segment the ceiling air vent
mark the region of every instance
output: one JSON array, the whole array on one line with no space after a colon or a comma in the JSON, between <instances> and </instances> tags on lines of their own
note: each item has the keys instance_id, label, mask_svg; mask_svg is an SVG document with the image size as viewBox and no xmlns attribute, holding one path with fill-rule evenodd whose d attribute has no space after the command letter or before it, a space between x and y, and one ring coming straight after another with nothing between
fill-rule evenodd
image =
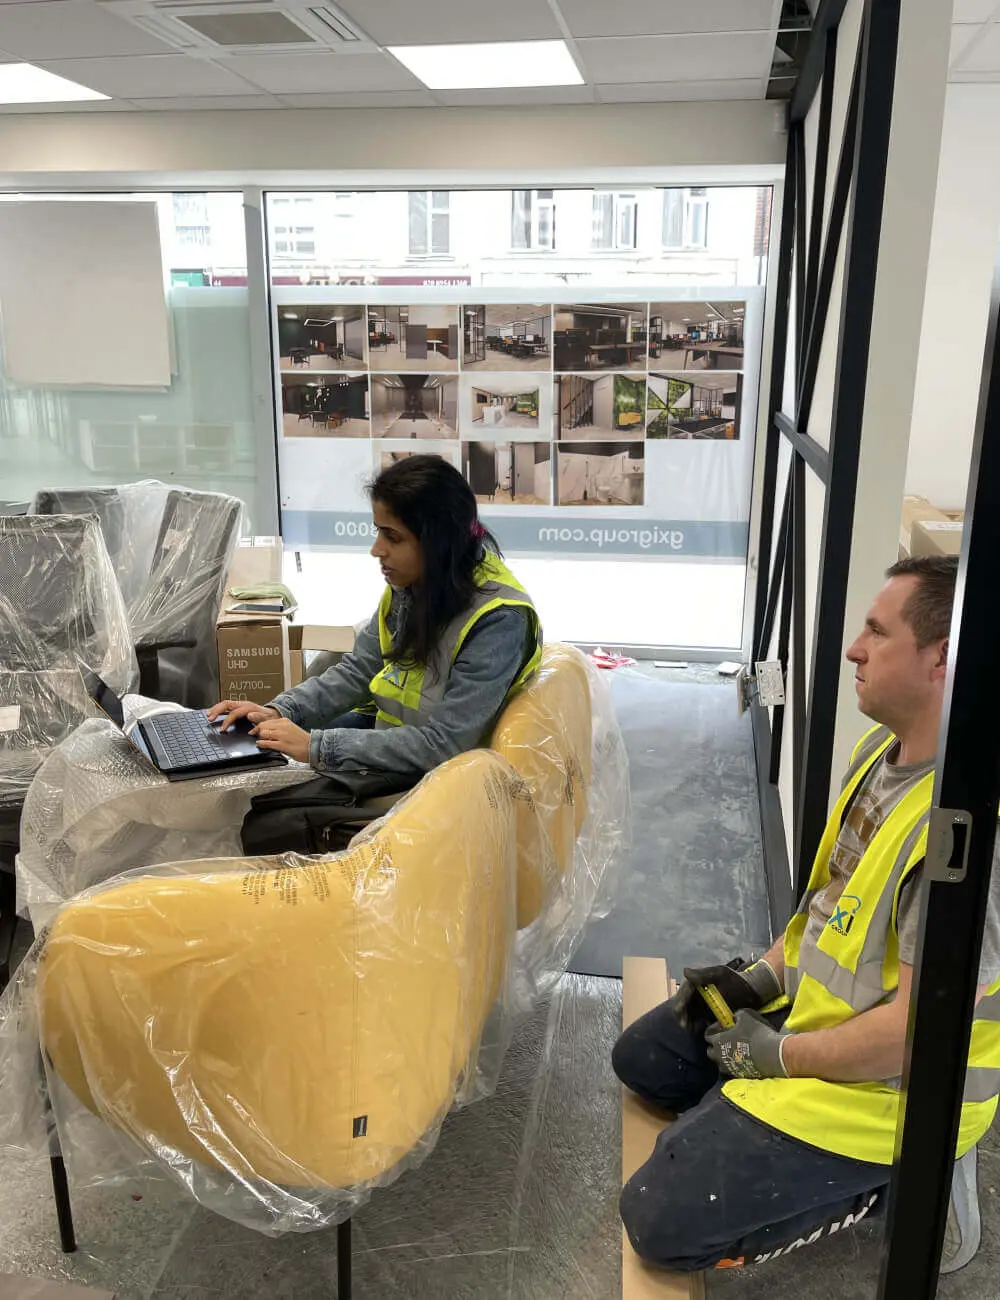
<instances>
[{"instance_id":1,"label":"ceiling air vent","mask_svg":"<svg viewBox=\"0 0 1000 1300\"><path fill-rule=\"evenodd\" d=\"M379 48L332 4L317 5L306 0L109 0L105 7L185 53L223 60L228 55L325 49L345 53L375 52Z\"/></svg>"}]
</instances>

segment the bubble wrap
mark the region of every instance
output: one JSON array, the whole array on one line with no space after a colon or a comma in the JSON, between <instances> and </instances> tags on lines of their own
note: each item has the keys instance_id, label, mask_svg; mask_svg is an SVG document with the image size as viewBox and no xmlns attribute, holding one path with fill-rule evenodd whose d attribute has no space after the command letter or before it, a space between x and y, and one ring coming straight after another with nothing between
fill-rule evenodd
<instances>
[{"instance_id":1,"label":"bubble wrap","mask_svg":"<svg viewBox=\"0 0 1000 1300\"><path fill-rule=\"evenodd\" d=\"M205 1207L268 1234L317 1229L341 1220L433 1151L447 1112L494 1092L513 1029L553 988L590 916L603 906L629 835L627 762L606 684L578 651L548 646L539 675L504 711L489 748L461 755L435 770L341 853L321 856L209 857L151 865L167 842L216 847L237 832L249 786L219 781L168 785L136 767L104 723L88 722L61 756L60 777L85 772L73 800L61 799L46 844L63 846L43 876L39 804L31 806L34 894L30 908L46 925L0 1004L0 1144L44 1152L46 1092L75 1181L106 1184L144 1169L173 1176ZM53 791L51 766L35 785Z\"/></svg>"}]
</instances>

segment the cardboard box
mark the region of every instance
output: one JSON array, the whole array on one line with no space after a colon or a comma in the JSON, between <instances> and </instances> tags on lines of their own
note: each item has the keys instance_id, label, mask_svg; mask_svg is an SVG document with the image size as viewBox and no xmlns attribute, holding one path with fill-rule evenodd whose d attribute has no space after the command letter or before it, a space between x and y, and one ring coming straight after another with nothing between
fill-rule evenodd
<instances>
[{"instance_id":1,"label":"cardboard box","mask_svg":"<svg viewBox=\"0 0 1000 1300\"><path fill-rule=\"evenodd\" d=\"M680 1274L647 1268L635 1253L623 1226L622 1231L622 1300L704 1300L705 1291L704 1273ZM677 989L662 958L638 958L625 956L623 960L622 1005L623 1029L668 998ZM622 1181L626 1182L649 1157L660 1133L668 1122L662 1113L647 1105L628 1089L622 1088Z\"/></svg>"},{"instance_id":2,"label":"cardboard box","mask_svg":"<svg viewBox=\"0 0 1000 1300\"><path fill-rule=\"evenodd\" d=\"M940 519L916 521L912 527L910 554L914 556L933 555L958 556L961 550L964 523L962 519L952 519L944 517Z\"/></svg>"},{"instance_id":3,"label":"cardboard box","mask_svg":"<svg viewBox=\"0 0 1000 1300\"><path fill-rule=\"evenodd\" d=\"M241 538L231 561L217 623L217 644L221 698L266 703L289 686L288 618L280 615L234 612L232 606L243 602L230 594L232 589L263 583L280 582L282 577L282 542L278 537Z\"/></svg>"},{"instance_id":4,"label":"cardboard box","mask_svg":"<svg viewBox=\"0 0 1000 1300\"><path fill-rule=\"evenodd\" d=\"M926 520L945 520L947 515L923 496L912 495L903 497L899 543L900 557L902 558L912 553L911 548L912 529L916 522Z\"/></svg>"},{"instance_id":5,"label":"cardboard box","mask_svg":"<svg viewBox=\"0 0 1000 1300\"><path fill-rule=\"evenodd\" d=\"M350 652L354 647L356 634L353 626L329 626L314 624L293 624L289 627L289 642L290 686L298 685L305 677L305 653L312 651L327 651L341 654Z\"/></svg>"}]
</instances>

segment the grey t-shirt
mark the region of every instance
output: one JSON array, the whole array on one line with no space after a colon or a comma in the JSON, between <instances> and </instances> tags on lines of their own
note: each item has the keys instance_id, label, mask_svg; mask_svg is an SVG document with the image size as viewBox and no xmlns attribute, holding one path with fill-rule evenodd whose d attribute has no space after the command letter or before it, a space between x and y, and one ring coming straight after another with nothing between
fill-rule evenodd
<instances>
[{"instance_id":1,"label":"grey t-shirt","mask_svg":"<svg viewBox=\"0 0 1000 1300\"><path fill-rule=\"evenodd\" d=\"M815 945L875 833L898 804L934 766L933 759L920 764L900 765L894 761L900 749L896 740L869 771L851 804L831 855L829 885L811 900L803 946ZM981 985L991 984L1000 976L1000 843L999 839L994 846L994 863L980 964L979 981ZM901 891L897 916L900 961L910 966L914 963L923 877L923 864L911 873Z\"/></svg>"}]
</instances>

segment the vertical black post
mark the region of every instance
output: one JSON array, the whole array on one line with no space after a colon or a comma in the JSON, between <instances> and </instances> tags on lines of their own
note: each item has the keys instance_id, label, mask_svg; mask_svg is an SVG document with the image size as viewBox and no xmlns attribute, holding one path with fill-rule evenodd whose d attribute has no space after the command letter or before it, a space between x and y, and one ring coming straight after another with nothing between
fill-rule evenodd
<instances>
[{"instance_id":1,"label":"vertical black post","mask_svg":"<svg viewBox=\"0 0 1000 1300\"><path fill-rule=\"evenodd\" d=\"M786 174L781 216L779 258L775 289L775 319L771 361L767 427L763 433L766 441L764 471L761 492L761 516L757 560L757 581L752 644L755 650L755 659L765 657L769 647L761 644L767 606L779 451L781 437L774 424L775 413L781 409L784 384L789 326L789 311L795 218L794 153L790 136L786 152Z\"/></svg>"},{"instance_id":2,"label":"vertical black post","mask_svg":"<svg viewBox=\"0 0 1000 1300\"><path fill-rule=\"evenodd\" d=\"M924 899L909 1025L909 1043L904 1079L906 1103L897 1140L897 1156L889 1214L889 1242L878 1293L885 1300L921 1300L935 1295L957 1141L985 915L989 897L1000 794L1000 694L996 687L997 647L1000 643L1000 603L997 599L996 558L1000 550L1000 260L994 280L955 608L952 619L949 670L938 749L933 811L925 871L931 882Z\"/></svg>"},{"instance_id":3,"label":"vertical black post","mask_svg":"<svg viewBox=\"0 0 1000 1300\"><path fill-rule=\"evenodd\" d=\"M900 0L866 0L863 23L857 135L854 154L854 182L848 223L827 483L813 642L804 764L800 772L795 862L800 877L809 867L826 822L832 760L861 437L864 414L870 337L892 111L899 20Z\"/></svg>"},{"instance_id":4,"label":"vertical black post","mask_svg":"<svg viewBox=\"0 0 1000 1300\"><path fill-rule=\"evenodd\" d=\"M337 1300L351 1300L352 1294L352 1273L351 1218L337 1225L337 1275L338 1281Z\"/></svg>"},{"instance_id":5,"label":"vertical black post","mask_svg":"<svg viewBox=\"0 0 1000 1300\"><path fill-rule=\"evenodd\" d=\"M64 1253L73 1253L77 1248L68 1181L62 1154L52 1154L50 1158L50 1167L59 1231L61 1248Z\"/></svg>"}]
</instances>

